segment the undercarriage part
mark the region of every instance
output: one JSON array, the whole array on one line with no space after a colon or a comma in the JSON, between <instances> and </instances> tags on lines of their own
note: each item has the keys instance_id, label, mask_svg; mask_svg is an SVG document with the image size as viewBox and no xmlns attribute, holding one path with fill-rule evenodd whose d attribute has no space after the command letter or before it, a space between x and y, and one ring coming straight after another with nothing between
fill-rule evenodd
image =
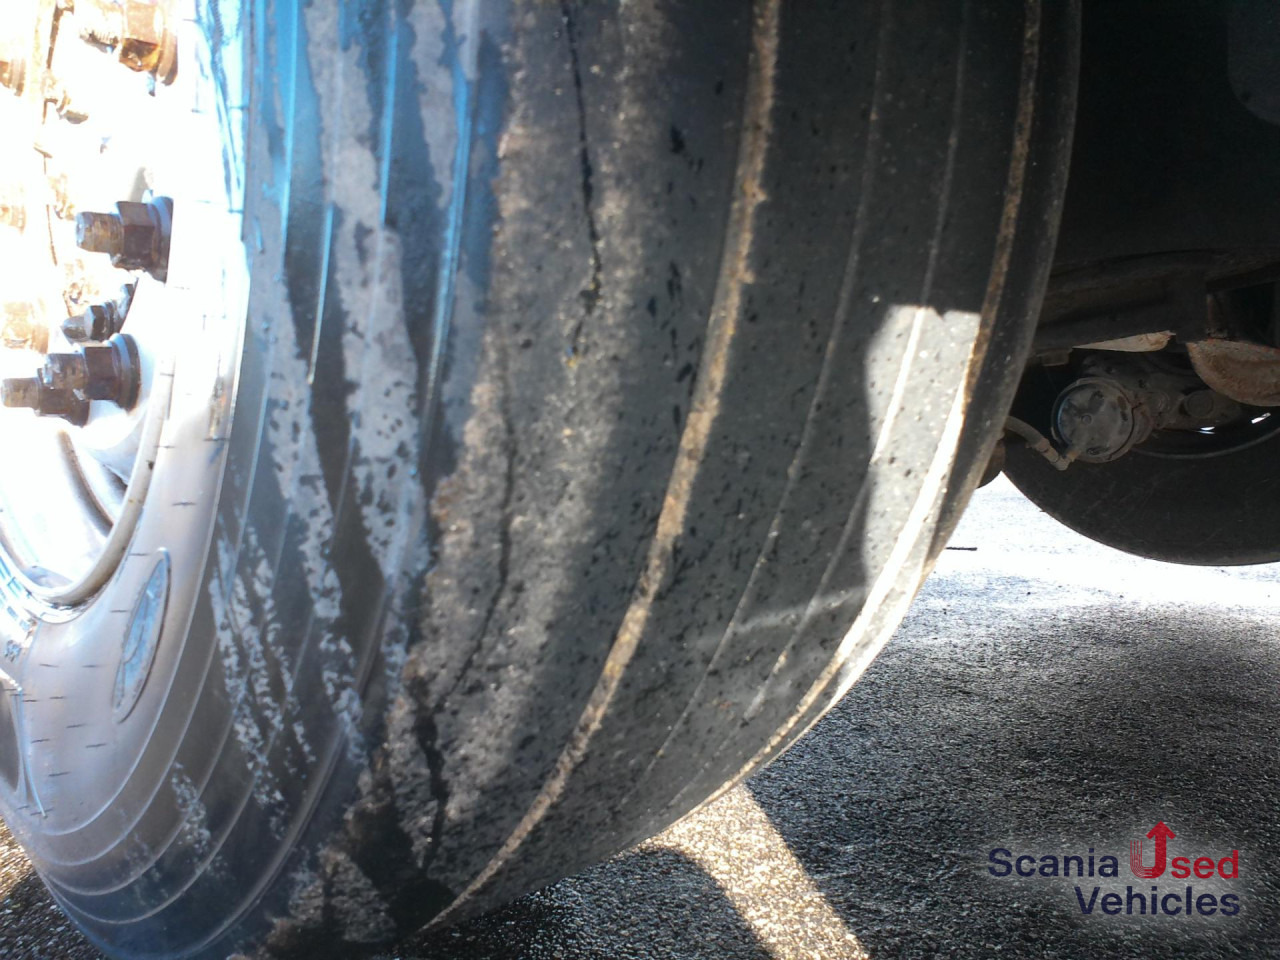
<instances>
[{"instance_id":1,"label":"undercarriage part","mask_svg":"<svg viewBox=\"0 0 1280 960\"><path fill-rule=\"evenodd\" d=\"M1055 438L1068 449L1077 450L1079 459L1100 464L1120 458L1148 439L1155 430L1200 431L1220 426L1242 417L1241 407L1235 400L1205 387L1193 372L1164 363L1154 355L1132 355L1101 352L1088 355L1078 367L1083 376L1066 386L1054 401L1051 419Z\"/></svg>"},{"instance_id":2,"label":"undercarriage part","mask_svg":"<svg viewBox=\"0 0 1280 960\"><path fill-rule=\"evenodd\" d=\"M1098 428L1096 412L1111 420L1095 462L1084 456L1065 473L1048 467L1043 456L1024 444L1008 443L1004 473L1039 507L1079 533L1140 556L1193 564L1259 563L1280 560L1280 414L1261 405L1277 386L1267 345L1280 345L1277 282L1280 276L1280 89L1277 80L1277 5L1267 0L1188 0L1174 5L1158 0L1096 0L1086 10L1080 108L1068 193L1050 284L1013 414L1044 434L1082 437ZM1128 444L1142 418L1151 422L1145 439ZM1113 349L1152 346L1165 339L1163 349L1125 354ZM1135 422L1121 421L1126 408Z\"/></svg>"},{"instance_id":3,"label":"undercarriage part","mask_svg":"<svg viewBox=\"0 0 1280 960\"><path fill-rule=\"evenodd\" d=\"M1273 0L1235 0L1230 5L1230 17L1228 27L1230 79L1233 90L1238 100L1255 115L1272 124L1280 124L1280 15Z\"/></svg>"},{"instance_id":4,"label":"undercarriage part","mask_svg":"<svg viewBox=\"0 0 1280 960\"><path fill-rule=\"evenodd\" d=\"M1165 348L1173 337L1173 333L1168 330L1158 332L1138 334L1122 338L1083 344L1079 349L1087 349L1120 352L1131 352L1135 353L1154 352Z\"/></svg>"},{"instance_id":5,"label":"undercarriage part","mask_svg":"<svg viewBox=\"0 0 1280 960\"><path fill-rule=\"evenodd\" d=\"M1015 417L1010 416L1005 419L1005 430L1015 434L1025 440L1028 448L1043 457L1059 471L1065 470L1077 456L1070 451L1061 454L1046 437L1029 424ZM1003 461L1005 454L1005 445L1002 439L997 448L1000 452L1000 460ZM984 484L995 478L993 473L989 478L984 474ZM993 469L989 464L987 474Z\"/></svg>"},{"instance_id":6,"label":"undercarriage part","mask_svg":"<svg viewBox=\"0 0 1280 960\"><path fill-rule=\"evenodd\" d=\"M1079 115L1066 200L1054 271L1147 256L1156 251L1229 251L1280 246L1280 127L1270 121L1277 87L1274 46L1268 47L1256 13L1274 14L1274 0L1095 0L1086 8ZM1250 51L1266 53L1261 61L1249 56Z\"/></svg>"},{"instance_id":7,"label":"undercarriage part","mask_svg":"<svg viewBox=\"0 0 1280 960\"><path fill-rule=\"evenodd\" d=\"M1119 260L1060 271L1051 278L1035 335L1034 354L1042 358L1075 349L1149 350L1175 337L1183 343L1210 338L1270 339L1274 331L1258 315L1274 312L1259 305L1273 303L1280 274L1280 247L1228 253L1174 253Z\"/></svg>"},{"instance_id":8,"label":"undercarriage part","mask_svg":"<svg viewBox=\"0 0 1280 960\"><path fill-rule=\"evenodd\" d=\"M1210 339L1187 344L1187 351L1196 373L1213 390L1242 404L1260 407L1280 406L1280 349L1262 344L1237 341Z\"/></svg>"},{"instance_id":9,"label":"undercarriage part","mask_svg":"<svg viewBox=\"0 0 1280 960\"><path fill-rule=\"evenodd\" d=\"M1106 462L1122 456L1149 436L1153 425L1151 417L1145 405L1130 394L1120 382L1102 377L1086 377L1074 382L1058 397L1053 414L1053 430L1059 441L1078 458L1090 462Z\"/></svg>"}]
</instances>

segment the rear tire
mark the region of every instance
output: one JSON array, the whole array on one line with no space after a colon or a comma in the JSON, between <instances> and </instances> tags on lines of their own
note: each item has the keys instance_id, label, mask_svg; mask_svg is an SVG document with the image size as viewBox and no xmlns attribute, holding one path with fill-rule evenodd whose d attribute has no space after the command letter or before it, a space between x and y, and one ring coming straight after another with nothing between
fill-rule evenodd
<instances>
[{"instance_id":1,"label":"rear tire","mask_svg":"<svg viewBox=\"0 0 1280 960\"><path fill-rule=\"evenodd\" d=\"M177 631L176 683L128 787L77 835L52 837L25 822L20 836L52 892L97 945L114 956L352 956L438 919L470 915L604 858L673 821L792 742L848 687L895 627L979 475L1023 360L1056 229L1071 125L1078 23L1074 4L895 3L818 5L713 1L664 7L485 3L347 5L227 0L200 8L204 29L251 78L245 209L253 285L227 463L208 560L189 630Z\"/></svg>"},{"instance_id":2,"label":"rear tire","mask_svg":"<svg viewBox=\"0 0 1280 960\"><path fill-rule=\"evenodd\" d=\"M1140 448L1109 464L1073 463L1067 471L1058 471L1022 444L1009 445L1004 471L1022 493L1053 518L1090 539L1141 557L1185 564L1213 566L1268 563L1280 560L1280 479L1274 467L1280 452L1280 432L1272 431L1253 446L1204 458L1184 459L1148 455Z\"/></svg>"}]
</instances>

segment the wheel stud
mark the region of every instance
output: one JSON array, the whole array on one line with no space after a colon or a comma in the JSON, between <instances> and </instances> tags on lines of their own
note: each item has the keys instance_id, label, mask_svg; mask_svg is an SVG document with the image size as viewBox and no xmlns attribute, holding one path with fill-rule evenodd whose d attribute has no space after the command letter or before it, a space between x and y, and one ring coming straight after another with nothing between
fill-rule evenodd
<instances>
[{"instance_id":1,"label":"wheel stud","mask_svg":"<svg viewBox=\"0 0 1280 960\"><path fill-rule=\"evenodd\" d=\"M88 421L89 403L70 390L58 390L45 387L38 377L29 378L5 379L0 385L0 403L7 408L30 408L42 417L56 417L66 420L74 425L82 426Z\"/></svg>"},{"instance_id":2,"label":"wheel stud","mask_svg":"<svg viewBox=\"0 0 1280 960\"><path fill-rule=\"evenodd\" d=\"M116 48L121 40L124 28L122 7L113 0L78 0L72 7L78 20L81 38L92 44L109 48Z\"/></svg>"},{"instance_id":3,"label":"wheel stud","mask_svg":"<svg viewBox=\"0 0 1280 960\"><path fill-rule=\"evenodd\" d=\"M114 257L122 254L124 243L124 227L122 218L118 214L80 213L75 217L76 229L76 241L78 246L88 252L111 254Z\"/></svg>"},{"instance_id":4,"label":"wheel stud","mask_svg":"<svg viewBox=\"0 0 1280 960\"><path fill-rule=\"evenodd\" d=\"M123 201L116 205L116 211L107 213L82 212L75 215L76 243L85 251L110 255L113 266L131 270L146 270L162 281L167 273L172 205L170 201L162 199L149 203Z\"/></svg>"}]
</instances>

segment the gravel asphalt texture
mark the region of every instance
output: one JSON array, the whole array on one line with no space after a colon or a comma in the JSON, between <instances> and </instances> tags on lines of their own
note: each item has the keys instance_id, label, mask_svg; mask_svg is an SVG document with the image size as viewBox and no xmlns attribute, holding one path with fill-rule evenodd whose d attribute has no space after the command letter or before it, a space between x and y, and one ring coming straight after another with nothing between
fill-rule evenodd
<instances>
[{"instance_id":1,"label":"gravel asphalt texture","mask_svg":"<svg viewBox=\"0 0 1280 960\"><path fill-rule=\"evenodd\" d=\"M386 956L410 960L774 958L1101 958L1280 957L1280 835L1274 803L1280 771L1276 732L1280 714L1280 567L1197 569L1139 560L1082 540L1037 511L1002 479L980 492L897 635L844 701L780 761L668 832L605 864L467 924L418 936ZM62 918L6 832L0 826L0 959L76 960L97 956ZM1238 878L1137 880L1128 870L1129 841L1140 838L1160 819L1176 832L1167 856L1226 856L1238 849ZM1240 902L1237 916L1083 914L1076 894L1158 890L1179 905L1189 883L1194 895L1234 893ZM1116 855L1121 874L1112 878L992 877L989 853L1087 856Z\"/></svg>"}]
</instances>

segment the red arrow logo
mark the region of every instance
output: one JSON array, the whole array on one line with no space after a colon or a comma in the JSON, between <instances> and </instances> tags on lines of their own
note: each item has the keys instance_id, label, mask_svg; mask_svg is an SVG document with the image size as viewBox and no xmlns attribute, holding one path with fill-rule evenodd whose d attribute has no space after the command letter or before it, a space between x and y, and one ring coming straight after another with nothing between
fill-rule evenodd
<instances>
[{"instance_id":1,"label":"red arrow logo","mask_svg":"<svg viewBox=\"0 0 1280 960\"><path fill-rule=\"evenodd\" d=\"M1133 874L1139 878L1153 879L1162 875L1166 867L1167 840L1177 836L1162 820L1145 835L1155 840L1155 855L1152 867L1143 866L1143 840L1130 841L1130 864Z\"/></svg>"}]
</instances>

